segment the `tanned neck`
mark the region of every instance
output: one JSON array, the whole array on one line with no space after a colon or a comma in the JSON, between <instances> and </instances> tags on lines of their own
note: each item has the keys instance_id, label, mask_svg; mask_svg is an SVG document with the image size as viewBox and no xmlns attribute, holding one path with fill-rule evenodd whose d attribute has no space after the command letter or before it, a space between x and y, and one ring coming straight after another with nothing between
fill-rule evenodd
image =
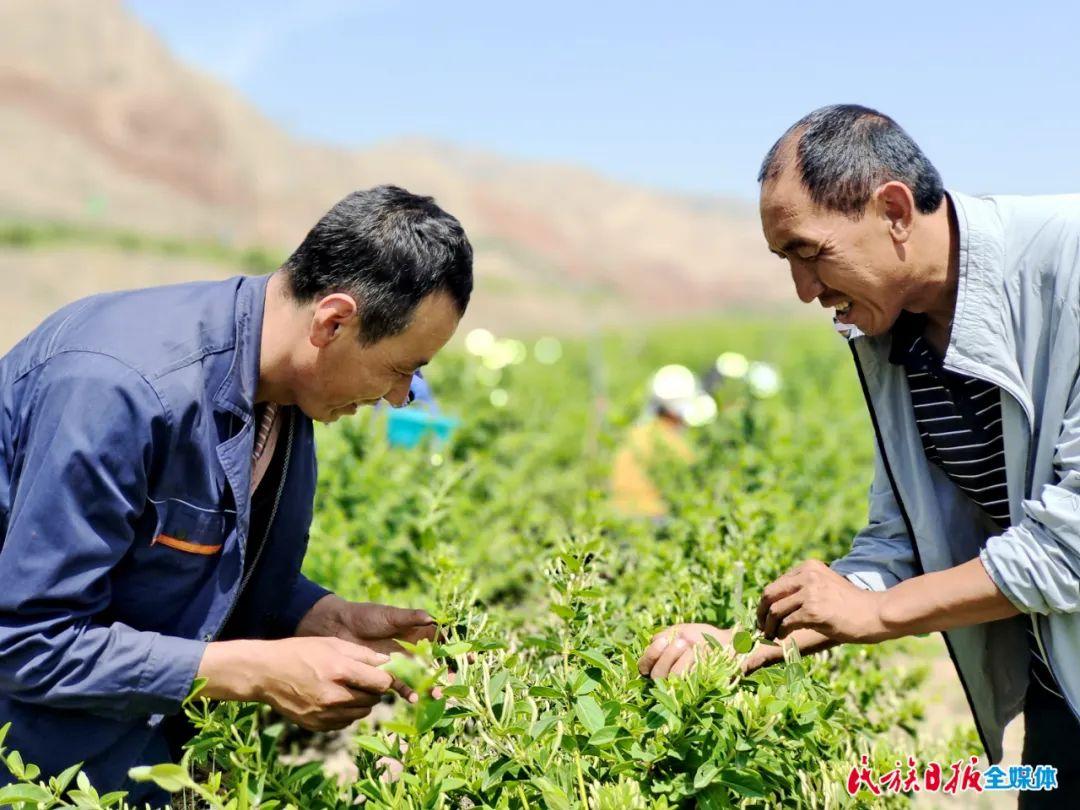
<instances>
[{"instance_id":1,"label":"tanned neck","mask_svg":"<svg viewBox=\"0 0 1080 810\"><path fill-rule=\"evenodd\" d=\"M267 284L260 344L259 380L255 399L256 403L273 402L283 405L292 404L293 398L289 385L290 349L293 344L292 333L295 328L295 310L285 288L287 281L283 273L279 271L273 274Z\"/></svg>"},{"instance_id":2,"label":"tanned neck","mask_svg":"<svg viewBox=\"0 0 1080 810\"><path fill-rule=\"evenodd\" d=\"M958 239L956 220L951 201L946 197L939 209L923 218L924 227L926 264L922 276L924 280L914 300L909 307L910 311L924 313L927 317L924 335L933 348L943 355L948 345L955 308L959 276Z\"/></svg>"}]
</instances>

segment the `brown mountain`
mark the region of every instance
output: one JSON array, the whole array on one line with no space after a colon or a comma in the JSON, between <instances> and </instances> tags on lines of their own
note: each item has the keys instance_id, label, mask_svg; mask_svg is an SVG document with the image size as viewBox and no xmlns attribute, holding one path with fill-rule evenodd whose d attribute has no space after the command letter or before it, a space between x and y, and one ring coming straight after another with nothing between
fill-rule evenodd
<instances>
[{"instance_id":1,"label":"brown mountain","mask_svg":"<svg viewBox=\"0 0 1080 810\"><path fill-rule=\"evenodd\" d=\"M5 0L0 6L0 220L56 220L156 234L262 245L286 253L330 204L352 189L389 181L432 196L463 221L477 249L478 293L470 321L520 331L565 330L707 311L734 304L767 304L790 299L789 281L765 251L752 205L688 198L617 183L581 168L520 162L415 139L352 152L298 140L283 131L227 86L184 65L116 0ZM19 307L0 345L62 301L89 290L233 272L204 263L127 255L99 247L29 251L0 248L0 278Z\"/></svg>"}]
</instances>

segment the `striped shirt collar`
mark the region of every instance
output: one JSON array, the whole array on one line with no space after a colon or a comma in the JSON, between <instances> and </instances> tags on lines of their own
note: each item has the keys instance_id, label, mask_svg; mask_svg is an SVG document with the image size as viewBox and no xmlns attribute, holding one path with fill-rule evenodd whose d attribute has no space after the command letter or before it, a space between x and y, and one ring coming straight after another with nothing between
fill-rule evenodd
<instances>
[{"instance_id":1,"label":"striped shirt collar","mask_svg":"<svg viewBox=\"0 0 1080 810\"><path fill-rule=\"evenodd\" d=\"M927 319L925 315L912 313L905 310L901 312L891 330L891 337L892 341L888 361L894 365L911 366L924 364L924 355L920 350L920 346Z\"/></svg>"}]
</instances>

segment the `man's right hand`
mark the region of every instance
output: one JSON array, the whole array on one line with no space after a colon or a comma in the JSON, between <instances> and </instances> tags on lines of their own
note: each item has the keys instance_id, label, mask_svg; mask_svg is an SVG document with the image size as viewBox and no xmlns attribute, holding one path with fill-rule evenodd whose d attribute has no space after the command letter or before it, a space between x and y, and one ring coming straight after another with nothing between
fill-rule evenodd
<instances>
[{"instance_id":1,"label":"man's right hand","mask_svg":"<svg viewBox=\"0 0 1080 810\"><path fill-rule=\"evenodd\" d=\"M720 628L704 623L684 623L674 625L655 634L639 661L639 670L642 675L653 678L664 678L683 674L695 664L698 657L708 649L706 635L719 642L731 655L735 654L732 644L733 630ZM743 672L748 673L771 662L769 653L759 643L742 661Z\"/></svg>"},{"instance_id":2,"label":"man's right hand","mask_svg":"<svg viewBox=\"0 0 1080 810\"><path fill-rule=\"evenodd\" d=\"M209 698L231 700L253 700L267 703L288 719L309 730L322 731L338 729L368 715L383 693L403 687L378 666L389 660L387 656L360 645L334 638L299 637L272 641L243 640L211 643L207 646L197 676L208 680L203 695Z\"/></svg>"}]
</instances>

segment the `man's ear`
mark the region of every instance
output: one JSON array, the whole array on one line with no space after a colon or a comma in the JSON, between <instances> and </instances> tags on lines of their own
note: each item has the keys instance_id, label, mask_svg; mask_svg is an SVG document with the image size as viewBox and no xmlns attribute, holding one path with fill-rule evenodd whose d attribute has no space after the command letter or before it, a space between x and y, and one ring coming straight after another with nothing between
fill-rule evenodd
<instances>
[{"instance_id":1,"label":"man's ear","mask_svg":"<svg viewBox=\"0 0 1080 810\"><path fill-rule=\"evenodd\" d=\"M323 298L315 303L310 326L309 341L317 348L325 347L342 335L355 331L357 325L358 309L356 302L350 295L342 293L334 293Z\"/></svg>"},{"instance_id":2,"label":"man's ear","mask_svg":"<svg viewBox=\"0 0 1080 810\"><path fill-rule=\"evenodd\" d=\"M890 234L894 241L902 244L909 239L913 228L916 211L916 207L912 192L908 186L898 181L889 181L878 187L872 196L880 216L887 222Z\"/></svg>"}]
</instances>

